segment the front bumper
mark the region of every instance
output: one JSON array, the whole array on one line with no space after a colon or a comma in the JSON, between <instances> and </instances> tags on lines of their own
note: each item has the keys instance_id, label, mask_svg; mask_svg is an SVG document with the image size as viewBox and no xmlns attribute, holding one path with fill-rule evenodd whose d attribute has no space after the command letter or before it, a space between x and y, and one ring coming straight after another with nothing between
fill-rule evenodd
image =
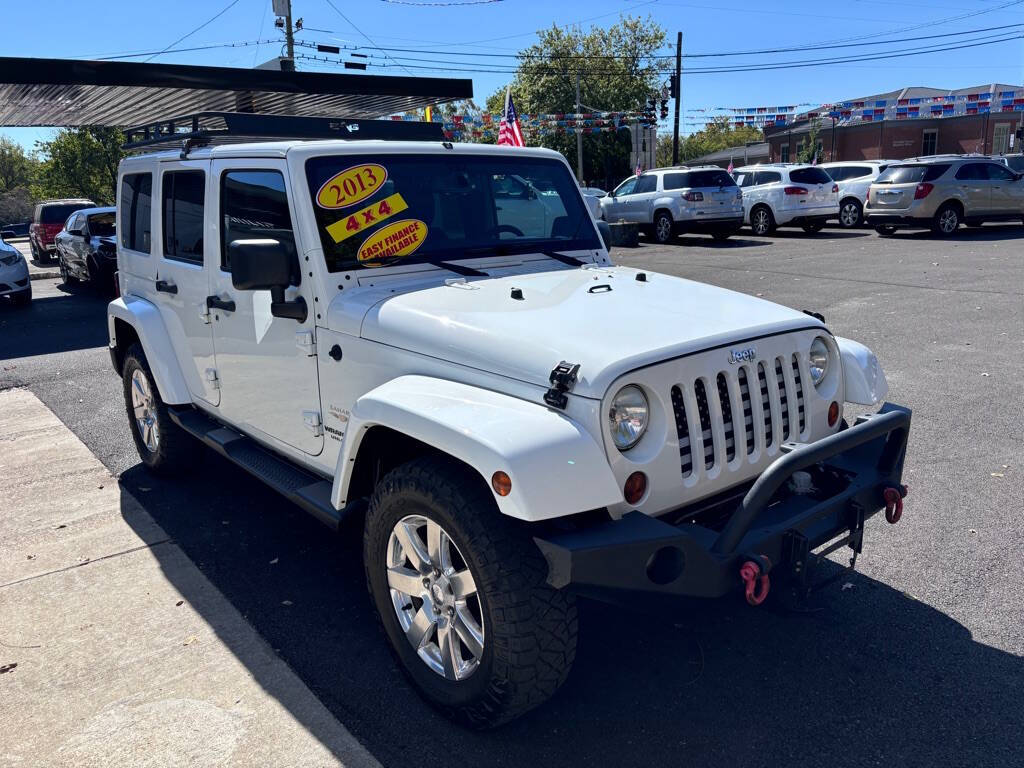
<instances>
[{"instance_id":1,"label":"front bumper","mask_svg":"<svg viewBox=\"0 0 1024 768\"><path fill-rule=\"evenodd\" d=\"M855 425L812 444L791 444L787 453L767 467L721 526L711 528L685 516L677 525L665 521L674 514L655 519L634 510L617 520L534 539L548 562L548 584L596 597L611 599L638 593L717 598L741 587L740 568L747 559L771 565L772 572L799 569L807 553L845 534L852 534L850 546L859 551L863 522L885 507L884 489L900 487L911 416L910 409L886 403L878 413L859 417ZM799 471L812 477L813 494L797 494L790 479Z\"/></svg>"}]
</instances>

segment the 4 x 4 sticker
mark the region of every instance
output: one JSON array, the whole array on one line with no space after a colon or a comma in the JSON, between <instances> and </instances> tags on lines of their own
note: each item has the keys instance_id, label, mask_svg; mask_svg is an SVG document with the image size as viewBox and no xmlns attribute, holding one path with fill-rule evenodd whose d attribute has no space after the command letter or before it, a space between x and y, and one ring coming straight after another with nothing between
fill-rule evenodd
<instances>
[{"instance_id":1,"label":"4 x 4 sticker","mask_svg":"<svg viewBox=\"0 0 1024 768\"><path fill-rule=\"evenodd\" d=\"M387 168L378 164L361 164L346 169L325 181L316 195L317 204L322 208L333 209L343 208L359 203L373 195L384 183L388 177Z\"/></svg>"},{"instance_id":2,"label":"4 x 4 sticker","mask_svg":"<svg viewBox=\"0 0 1024 768\"><path fill-rule=\"evenodd\" d=\"M408 208L406 203L399 193L395 193L377 202L373 203L326 227L327 231L335 242L339 243L350 237L375 225Z\"/></svg>"},{"instance_id":3,"label":"4 x 4 sticker","mask_svg":"<svg viewBox=\"0 0 1024 768\"><path fill-rule=\"evenodd\" d=\"M427 237L428 227L423 221L412 219L405 219L388 225L379 230L366 239L360 247L357 258L361 262L411 254L421 246Z\"/></svg>"}]
</instances>

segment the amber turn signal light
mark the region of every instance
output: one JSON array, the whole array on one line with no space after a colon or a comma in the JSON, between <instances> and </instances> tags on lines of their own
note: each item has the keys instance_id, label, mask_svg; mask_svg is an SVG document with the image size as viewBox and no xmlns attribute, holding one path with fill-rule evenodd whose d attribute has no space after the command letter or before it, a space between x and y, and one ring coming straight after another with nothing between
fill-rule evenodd
<instances>
[{"instance_id":1,"label":"amber turn signal light","mask_svg":"<svg viewBox=\"0 0 1024 768\"><path fill-rule=\"evenodd\" d=\"M834 427L839 417L839 406L837 402L833 401L829 407L827 417L829 427Z\"/></svg>"},{"instance_id":2,"label":"amber turn signal light","mask_svg":"<svg viewBox=\"0 0 1024 768\"><path fill-rule=\"evenodd\" d=\"M647 477L643 472L637 471L629 475L624 485L624 497L627 503L632 504L637 504L647 491Z\"/></svg>"},{"instance_id":3,"label":"amber turn signal light","mask_svg":"<svg viewBox=\"0 0 1024 768\"><path fill-rule=\"evenodd\" d=\"M492 487L497 495L504 497L509 495L511 491L511 480L508 474L503 471L496 471L492 476L491 481Z\"/></svg>"}]
</instances>

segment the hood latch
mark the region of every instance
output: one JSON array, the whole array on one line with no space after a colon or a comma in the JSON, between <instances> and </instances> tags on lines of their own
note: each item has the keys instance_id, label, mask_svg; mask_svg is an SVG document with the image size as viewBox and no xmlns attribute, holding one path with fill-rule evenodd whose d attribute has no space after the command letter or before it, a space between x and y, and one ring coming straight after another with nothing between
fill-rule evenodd
<instances>
[{"instance_id":1,"label":"hood latch","mask_svg":"<svg viewBox=\"0 0 1024 768\"><path fill-rule=\"evenodd\" d=\"M568 401L566 393L571 390L577 380L577 376L580 365L562 361L550 372L549 381L552 386L544 395L543 399L548 406L562 410L566 408Z\"/></svg>"}]
</instances>

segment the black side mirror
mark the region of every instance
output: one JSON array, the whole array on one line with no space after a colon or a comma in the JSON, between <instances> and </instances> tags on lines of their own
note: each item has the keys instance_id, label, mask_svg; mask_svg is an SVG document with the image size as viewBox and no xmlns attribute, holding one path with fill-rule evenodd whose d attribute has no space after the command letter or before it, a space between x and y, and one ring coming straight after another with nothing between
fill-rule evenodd
<instances>
[{"instance_id":1,"label":"black side mirror","mask_svg":"<svg viewBox=\"0 0 1024 768\"><path fill-rule=\"evenodd\" d=\"M597 220L596 225L606 250L610 252L612 248L612 236L610 226L607 221L601 220Z\"/></svg>"},{"instance_id":2,"label":"black side mirror","mask_svg":"<svg viewBox=\"0 0 1024 768\"><path fill-rule=\"evenodd\" d=\"M308 314L305 300L301 297L291 301L285 301L284 292L287 287L300 282L296 255L293 249L274 239L232 240L228 249L233 287L240 290L269 290L271 294L271 314L276 317L288 318L304 322Z\"/></svg>"}]
</instances>

